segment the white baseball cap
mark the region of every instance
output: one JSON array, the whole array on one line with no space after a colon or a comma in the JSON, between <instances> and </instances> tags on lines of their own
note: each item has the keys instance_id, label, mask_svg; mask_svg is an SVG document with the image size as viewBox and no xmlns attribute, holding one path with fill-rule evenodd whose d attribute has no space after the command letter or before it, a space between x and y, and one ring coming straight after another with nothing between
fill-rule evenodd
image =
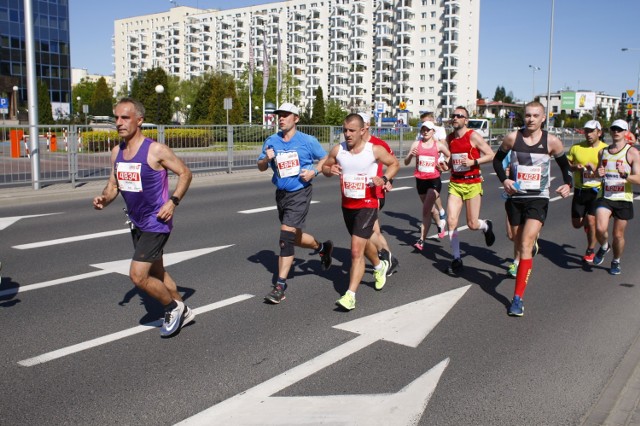
<instances>
[{"instance_id":1,"label":"white baseball cap","mask_svg":"<svg viewBox=\"0 0 640 426\"><path fill-rule=\"evenodd\" d=\"M363 120L365 123L366 124L370 124L370 122L371 118L370 118L369 114L368 114L364 112L361 112L357 113Z\"/></svg>"},{"instance_id":2,"label":"white baseball cap","mask_svg":"<svg viewBox=\"0 0 640 426\"><path fill-rule=\"evenodd\" d=\"M276 115L277 114L281 112L289 112L299 116L299 111L298 107L297 107L291 103L282 103L279 108L275 110Z\"/></svg>"},{"instance_id":3,"label":"white baseball cap","mask_svg":"<svg viewBox=\"0 0 640 426\"><path fill-rule=\"evenodd\" d=\"M626 121L621 119L617 119L612 123L610 127L618 127L624 130L628 130L628 124Z\"/></svg>"},{"instance_id":4,"label":"white baseball cap","mask_svg":"<svg viewBox=\"0 0 640 426\"><path fill-rule=\"evenodd\" d=\"M601 130L602 128L600 123L596 120L589 120L591 121L587 121L584 125L583 128L588 129L596 129Z\"/></svg>"},{"instance_id":5,"label":"white baseball cap","mask_svg":"<svg viewBox=\"0 0 640 426\"><path fill-rule=\"evenodd\" d=\"M431 130L434 130L436 127L435 123L431 122L433 121L426 121L422 122L421 126L421 130L424 126L425 127Z\"/></svg>"}]
</instances>

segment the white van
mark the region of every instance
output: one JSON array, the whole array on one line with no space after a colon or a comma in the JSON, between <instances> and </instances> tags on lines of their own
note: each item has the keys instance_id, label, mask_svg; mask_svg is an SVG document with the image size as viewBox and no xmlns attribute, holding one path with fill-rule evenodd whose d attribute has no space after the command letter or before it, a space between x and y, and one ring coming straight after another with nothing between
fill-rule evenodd
<instances>
[{"instance_id":1,"label":"white van","mask_svg":"<svg viewBox=\"0 0 640 426\"><path fill-rule=\"evenodd\" d=\"M490 140L490 122L488 119L484 119L470 118L468 121L468 128L472 129L479 133L484 138L488 141Z\"/></svg>"}]
</instances>

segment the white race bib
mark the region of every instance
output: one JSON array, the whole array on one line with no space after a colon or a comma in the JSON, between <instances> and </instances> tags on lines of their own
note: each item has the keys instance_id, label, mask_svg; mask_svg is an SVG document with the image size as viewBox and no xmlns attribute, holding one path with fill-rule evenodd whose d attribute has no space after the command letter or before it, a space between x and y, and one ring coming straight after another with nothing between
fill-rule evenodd
<instances>
[{"instance_id":1,"label":"white race bib","mask_svg":"<svg viewBox=\"0 0 640 426\"><path fill-rule=\"evenodd\" d=\"M604 186L604 197L608 199L613 200L625 201L625 179L608 177L605 177Z\"/></svg>"},{"instance_id":2,"label":"white race bib","mask_svg":"<svg viewBox=\"0 0 640 426\"><path fill-rule=\"evenodd\" d=\"M516 180L520 185L520 189L525 190L540 190L541 186L541 166L533 166L517 165L517 175Z\"/></svg>"},{"instance_id":3,"label":"white race bib","mask_svg":"<svg viewBox=\"0 0 640 426\"><path fill-rule=\"evenodd\" d=\"M434 173L435 169L435 157L431 156L418 156L417 163L418 167L418 171L424 173Z\"/></svg>"},{"instance_id":4,"label":"white race bib","mask_svg":"<svg viewBox=\"0 0 640 426\"><path fill-rule=\"evenodd\" d=\"M142 192L141 171L141 163L125 163L119 162L116 167L116 173L118 184L119 191L134 192Z\"/></svg>"},{"instance_id":5,"label":"white race bib","mask_svg":"<svg viewBox=\"0 0 640 426\"><path fill-rule=\"evenodd\" d=\"M583 185L595 186L599 186L601 182L601 178L597 177L594 172L587 170L589 169L584 168L582 171L582 179Z\"/></svg>"},{"instance_id":6,"label":"white race bib","mask_svg":"<svg viewBox=\"0 0 640 426\"><path fill-rule=\"evenodd\" d=\"M279 175L281 178L295 176L299 175L300 171L300 164L298 154L296 151L290 151L288 152L281 152L276 155L276 163Z\"/></svg>"},{"instance_id":7,"label":"white race bib","mask_svg":"<svg viewBox=\"0 0 640 426\"><path fill-rule=\"evenodd\" d=\"M343 195L348 198L357 199L362 199L366 198L366 194L368 177L365 175L342 175L342 187Z\"/></svg>"},{"instance_id":8,"label":"white race bib","mask_svg":"<svg viewBox=\"0 0 640 426\"><path fill-rule=\"evenodd\" d=\"M468 153L455 153L451 155L451 159L454 172L463 172L471 170L466 164L468 157Z\"/></svg>"}]
</instances>

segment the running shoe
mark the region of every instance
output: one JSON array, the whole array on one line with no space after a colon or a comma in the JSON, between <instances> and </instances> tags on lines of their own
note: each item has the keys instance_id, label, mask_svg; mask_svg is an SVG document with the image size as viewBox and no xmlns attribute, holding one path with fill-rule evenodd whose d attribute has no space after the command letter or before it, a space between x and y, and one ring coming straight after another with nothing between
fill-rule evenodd
<instances>
[{"instance_id":1,"label":"running shoe","mask_svg":"<svg viewBox=\"0 0 640 426\"><path fill-rule=\"evenodd\" d=\"M487 224L488 229L484 232L485 241L487 246L489 247L493 245L495 241L495 236L493 232L493 228L492 221L490 220L485 220Z\"/></svg>"},{"instance_id":2,"label":"running shoe","mask_svg":"<svg viewBox=\"0 0 640 426\"><path fill-rule=\"evenodd\" d=\"M381 260L380 263L383 266L377 270L374 269L373 273L375 280L375 290L381 290L384 286L386 282L387 272L389 268L389 263L385 260Z\"/></svg>"},{"instance_id":3,"label":"running shoe","mask_svg":"<svg viewBox=\"0 0 640 426\"><path fill-rule=\"evenodd\" d=\"M606 250L602 248L602 245L594 257L593 262L594 265L599 265L603 263L604 257L610 250L609 246Z\"/></svg>"},{"instance_id":4,"label":"running shoe","mask_svg":"<svg viewBox=\"0 0 640 426\"><path fill-rule=\"evenodd\" d=\"M620 264L619 262L614 260L614 261L611 262L611 267L609 271L610 274L613 275L617 275L621 274L621 269Z\"/></svg>"},{"instance_id":5,"label":"running shoe","mask_svg":"<svg viewBox=\"0 0 640 426\"><path fill-rule=\"evenodd\" d=\"M419 239L415 244L414 242L413 246L416 250L421 251L423 250L424 241L421 239Z\"/></svg>"},{"instance_id":6,"label":"running shoe","mask_svg":"<svg viewBox=\"0 0 640 426\"><path fill-rule=\"evenodd\" d=\"M582 259L584 263L593 263L594 261L595 254L593 249L587 249L585 254Z\"/></svg>"},{"instance_id":7,"label":"running shoe","mask_svg":"<svg viewBox=\"0 0 640 426\"><path fill-rule=\"evenodd\" d=\"M183 319L182 323L181 328L185 326L194 320L196 315L194 311L187 306L185 304L185 311L183 315Z\"/></svg>"},{"instance_id":8,"label":"running shoe","mask_svg":"<svg viewBox=\"0 0 640 426\"><path fill-rule=\"evenodd\" d=\"M161 337L169 337L173 335L179 331L184 317L185 307L184 303L180 301L176 301L176 306L174 309L166 311L165 312L164 320L160 330Z\"/></svg>"},{"instance_id":9,"label":"running shoe","mask_svg":"<svg viewBox=\"0 0 640 426\"><path fill-rule=\"evenodd\" d=\"M538 254L539 250L538 238L537 236L534 242L534 245L532 249L532 257L534 257Z\"/></svg>"},{"instance_id":10,"label":"running shoe","mask_svg":"<svg viewBox=\"0 0 640 426\"><path fill-rule=\"evenodd\" d=\"M381 249L378 256L380 260L384 260L388 262L389 266L386 275L389 276L396 272L396 271L399 266L399 262L396 257L392 255L389 251L385 249Z\"/></svg>"},{"instance_id":11,"label":"running shoe","mask_svg":"<svg viewBox=\"0 0 640 426\"><path fill-rule=\"evenodd\" d=\"M323 243L323 249L318 252L321 258L321 264L324 271L328 270L332 263L332 258L333 244L331 240L328 240Z\"/></svg>"},{"instance_id":12,"label":"running shoe","mask_svg":"<svg viewBox=\"0 0 640 426\"><path fill-rule=\"evenodd\" d=\"M523 302L520 296L514 296L511 306L509 307L508 314L510 316L514 316L521 317L524 315L524 311Z\"/></svg>"},{"instance_id":13,"label":"running shoe","mask_svg":"<svg viewBox=\"0 0 640 426\"><path fill-rule=\"evenodd\" d=\"M518 266L516 263L512 263L508 268L508 269L507 273L509 277L514 278L516 278Z\"/></svg>"},{"instance_id":14,"label":"running shoe","mask_svg":"<svg viewBox=\"0 0 640 426\"><path fill-rule=\"evenodd\" d=\"M283 286L282 284L277 284L273 287L272 291L265 296L265 300L270 302L274 304L278 304L282 301L286 299L285 293L286 285Z\"/></svg>"},{"instance_id":15,"label":"running shoe","mask_svg":"<svg viewBox=\"0 0 640 426\"><path fill-rule=\"evenodd\" d=\"M346 292L341 298L336 301L336 305L337 305L349 311L354 309L355 307L355 299L350 293Z\"/></svg>"},{"instance_id":16,"label":"running shoe","mask_svg":"<svg viewBox=\"0 0 640 426\"><path fill-rule=\"evenodd\" d=\"M455 258L452 262L450 266L445 269L445 272L449 274L456 274L462 271L463 269L463 263L461 259L459 258Z\"/></svg>"},{"instance_id":17,"label":"running shoe","mask_svg":"<svg viewBox=\"0 0 640 426\"><path fill-rule=\"evenodd\" d=\"M390 256L391 258L391 262L389 265L389 267L386 275L389 276L390 276L395 273L398 272L399 264L398 258L394 256Z\"/></svg>"},{"instance_id":18,"label":"running shoe","mask_svg":"<svg viewBox=\"0 0 640 426\"><path fill-rule=\"evenodd\" d=\"M440 223L438 227L438 238L442 239L443 238L447 235L446 220L441 218L440 221Z\"/></svg>"}]
</instances>

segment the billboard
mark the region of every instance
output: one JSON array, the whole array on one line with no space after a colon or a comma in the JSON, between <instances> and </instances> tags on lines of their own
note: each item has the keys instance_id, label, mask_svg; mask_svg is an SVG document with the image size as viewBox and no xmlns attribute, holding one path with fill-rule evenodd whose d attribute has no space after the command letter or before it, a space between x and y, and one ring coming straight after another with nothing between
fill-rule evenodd
<instances>
[{"instance_id":1,"label":"billboard","mask_svg":"<svg viewBox=\"0 0 640 426\"><path fill-rule=\"evenodd\" d=\"M587 92L583 91L575 92L566 91L561 93L561 110L592 110L596 105L596 96L595 92Z\"/></svg>"},{"instance_id":2,"label":"billboard","mask_svg":"<svg viewBox=\"0 0 640 426\"><path fill-rule=\"evenodd\" d=\"M570 92L564 91L566 92L561 92L561 110L571 110L575 108L575 104L576 94L575 92Z\"/></svg>"}]
</instances>

